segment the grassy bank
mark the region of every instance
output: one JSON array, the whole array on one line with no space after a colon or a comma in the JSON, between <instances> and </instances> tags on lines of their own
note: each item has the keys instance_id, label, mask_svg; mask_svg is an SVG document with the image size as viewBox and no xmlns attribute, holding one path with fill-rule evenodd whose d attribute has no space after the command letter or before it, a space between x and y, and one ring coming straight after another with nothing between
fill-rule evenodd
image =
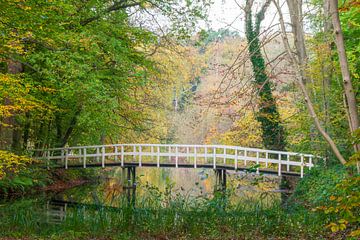
<instances>
[{"instance_id":1,"label":"grassy bank","mask_svg":"<svg viewBox=\"0 0 360 240\"><path fill-rule=\"evenodd\" d=\"M26 168L20 171L15 174L9 174L1 179L0 180L0 199L9 198L19 197L24 195L28 195L35 194L39 192L48 191L53 191L58 192L87 182L95 179L94 171L93 169L79 170L69 170L65 171L64 169L52 170L50 171L44 168L40 168L39 166L31 165Z\"/></svg>"},{"instance_id":2,"label":"grassy bank","mask_svg":"<svg viewBox=\"0 0 360 240\"><path fill-rule=\"evenodd\" d=\"M44 210L45 202L37 201L30 201L14 203L11 207L2 210L2 223L0 227L0 236L20 238L25 236L34 239L88 239L92 238L103 239L270 239L322 239L323 231L319 223L322 219L320 215L304 209L298 209L294 211L286 211L277 204L270 208L262 206L261 202L254 202L250 205L237 204L228 206L225 199L218 197L211 199L185 199L179 195L167 201L166 206L161 207L153 197L137 202L137 207L125 206L120 209L92 208L69 208L66 220L60 225L48 224Z\"/></svg>"},{"instance_id":3,"label":"grassy bank","mask_svg":"<svg viewBox=\"0 0 360 240\"><path fill-rule=\"evenodd\" d=\"M50 190L55 191L59 191L63 189L78 185L87 180L94 175L95 170L91 169L70 170L66 171L63 169L54 169L48 170L44 164L25 155L18 155L8 151L0 150L0 200L4 198L12 198L27 194L33 194L37 192Z\"/></svg>"},{"instance_id":4,"label":"grassy bank","mask_svg":"<svg viewBox=\"0 0 360 240\"><path fill-rule=\"evenodd\" d=\"M285 204L277 200L270 206L258 200L250 199L233 204L230 200L233 193L231 189L225 194L216 194L214 198L200 197L193 197L168 191L162 191L151 185L138 186L145 188L146 195L136 200L136 207L128 203L125 197L118 199L123 202L121 209L97 206L68 206L66 219L60 224L52 224L49 220L49 212L45 209L48 204L46 198L40 197L29 200L17 200L11 204L0 206L0 238L59 239L358 239L350 234L358 228L358 220L352 221L340 212L326 211L320 207L325 206L329 208L333 206L332 199L340 197L338 188L340 184L344 183L344 179L352 179L358 177L357 175L350 176L344 168L336 167L321 170L315 168L303 179L299 183L294 193ZM337 223L341 219L347 220L345 228L340 228L333 232L331 228L331 223ZM359 207L351 203L353 207L348 209L355 217L359 216ZM358 187L350 184L350 191L356 194ZM351 197L343 185L343 194Z\"/></svg>"}]
</instances>

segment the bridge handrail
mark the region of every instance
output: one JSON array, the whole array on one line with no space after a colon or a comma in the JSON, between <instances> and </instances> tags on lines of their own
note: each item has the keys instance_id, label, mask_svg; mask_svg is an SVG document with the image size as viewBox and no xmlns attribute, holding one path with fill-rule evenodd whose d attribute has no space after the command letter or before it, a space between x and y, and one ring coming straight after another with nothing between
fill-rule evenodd
<instances>
[{"instance_id":1,"label":"bridge handrail","mask_svg":"<svg viewBox=\"0 0 360 240\"><path fill-rule=\"evenodd\" d=\"M300 153L252 148L237 146L220 145L178 144L143 144L139 143L131 144L113 144L103 145L81 146L59 148L39 149L32 151L42 153L40 158L45 158L48 162L51 160L61 160L67 170L69 160L80 159L83 163L85 169L87 165L87 159L92 158L99 162L101 157L101 166L105 168L106 160L113 157L115 162L121 157L121 166L124 166L125 161L125 157L132 156L134 161L129 160L131 164L135 163L142 167L142 157L151 157L151 161L155 156L157 161L153 163L160 167L160 157L167 157L170 161L170 165L173 164L177 169L180 159L180 164L186 164L195 168L201 160L205 161L205 167L213 166L213 168L224 167L238 169L238 163L243 161L245 166L247 166L247 161L256 163L256 170L258 174L260 169L262 169L260 163L265 163L265 167L268 168L269 164L278 164L278 175L280 176L283 171L290 173L290 167L300 167L300 176L303 177L304 171L304 167L310 168L314 166L313 161L314 155ZM297 156L296 161L291 160L290 156ZM223 159L222 163L218 163L218 158ZM110 152L107 152L107 148L114 149ZM132 150L126 149L126 147L132 147ZM175 157L175 163L170 160ZM185 162L179 158L186 158ZM286 171L281 167L285 165ZM87 149L91 149L95 151L87 151ZM217 150L223 150L220 154ZM150 150L143 149L149 147ZM283 156L287 156L284 161ZM193 161L189 161L193 157ZM169 163L164 164L169 166ZM234 150L229 152L228 150Z\"/></svg>"},{"instance_id":2,"label":"bridge handrail","mask_svg":"<svg viewBox=\"0 0 360 240\"><path fill-rule=\"evenodd\" d=\"M316 156L312 154L308 154L293 152L271 150L256 148L243 147L239 146L220 145L216 145L186 144L146 144L136 143L134 144L113 144L97 145L81 146L77 146L58 148L36 149L30 150L33 151L52 151L69 149L82 149L86 148L89 149L94 148L124 146L145 146L149 147L153 146L170 147L189 147L206 148L204 147L211 148L223 148L236 150L245 150L249 151L258 152L278 154L296 156L312 157L316 157Z\"/></svg>"}]
</instances>

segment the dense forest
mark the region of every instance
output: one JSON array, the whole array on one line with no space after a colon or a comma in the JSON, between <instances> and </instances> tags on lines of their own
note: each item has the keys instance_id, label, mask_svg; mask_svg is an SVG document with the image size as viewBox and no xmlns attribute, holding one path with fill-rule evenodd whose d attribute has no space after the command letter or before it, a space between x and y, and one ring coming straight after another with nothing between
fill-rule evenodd
<instances>
[{"instance_id":1,"label":"dense forest","mask_svg":"<svg viewBox=\"0 0 360 240\"><path fill-rule=\"evenodd\" d=\"M119 239L358 239L360 235L360 134L359 126L360 76L360 5L358 1L318 0L308 1L280 0L228 0L236 3L242 26L237 26L235 21L222 28L211 28L212 1L168 0L70 0L0 0L0 239ZM163 191L147 185L141 190L155 198L143 199L144 211L127 206L121 213L96 211L94 219L85 218L81 221L68 222L58 229L30 221L22 206L30 207L30 201L20 206L17 199L42 192L61 183L67 188L86 182L89 177L105 174L107 170L54 171L44 168L44 163L35 158L34 149L58 148L117 143L205 144L237 146L313 154L315 167L305 173L287 197L272 207L234 205L229 203L235 188L208 198L183 196L171 193L172 182ZM250 183L261 185L264 175ZM9 208L1 208L3 200Z\"/></svg>"}]
</instances>

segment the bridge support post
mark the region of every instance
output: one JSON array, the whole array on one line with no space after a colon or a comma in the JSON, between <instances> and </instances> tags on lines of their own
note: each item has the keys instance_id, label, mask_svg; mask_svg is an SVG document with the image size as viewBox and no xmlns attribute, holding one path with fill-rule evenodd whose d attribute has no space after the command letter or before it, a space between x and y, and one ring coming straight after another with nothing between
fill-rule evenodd
<instances>
[{"instance_id":1,"label":"bridge support post","mask_svg":"<svg viewBox=\"0 0 360 240\"><path fill-rule=\"evenodd\" d=\"M123 188L126 193L129 205L130 204L135 205L136 187L136 168L135 166L132 166L128 167L123 167L122 170L122 184Z\"/></svg>"},{"instance_id":2,"label":"bridge support post","mask_svg":"<svg viewBox=\"0 0 360 240\"><path fill-rule=\"evenodd\" d=\"M289 198L291 194L294 190L299 180L299 177L293 176L281 176L280 179L279 187L281 191L281 203L282 205L286 205Z\"/></svg>"},{"instance_id":3,"label":"bridge support post","mask_svg":"<svg viewBox=\"0 0 360 240\"><path fill-rule=\"evenodd\" d=\"M226 189L227 176L226 175L226 169L215 169L215 175L216 179L215 184L215 191L225 191Z\"/></svg>"}]
</instances>

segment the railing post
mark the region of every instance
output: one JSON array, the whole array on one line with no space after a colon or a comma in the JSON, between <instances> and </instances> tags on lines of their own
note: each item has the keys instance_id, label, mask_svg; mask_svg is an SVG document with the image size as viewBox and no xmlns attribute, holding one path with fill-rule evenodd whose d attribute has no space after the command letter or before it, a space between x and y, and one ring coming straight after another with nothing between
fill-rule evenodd
<instances>
[{"instance_id":1,"label":"railing post","mask_svg":"<svg viewBox=\"0 0 360 240\"><path fill-rule=\"evenodd\" d=\"M189 146L187 146L186 151L187 155L186 159L188 163L190 158L189 156L190 150L189 151Z\"/></svg>"},{"instance_id":2,"label":"railing post","mask_svg":"<svg viewBox=\"0 0 360 240\"><path fill-rule=\"evenodd\" d=\"M238 166L238 150L239 149L235 148L235 160L234 158L235 162L235 170L237 170Z\"/></svg>"},{"instance_id":3,"label":"railing post","mask_svg":"<svg viewBox=\"0 0 360 240\"><path fill-rule=\"evenodd\" d=\"M204 149L205 153L204 151L205 160L205 164L207 164L207 159L208 161L207 156L207 148L206 145Z\"/></svg>"},{"instance_id":4,"label":"railing post","mask_svg":"<svg viewBox=\"0 0 360 240\"><path fill-rule=\"evenodd\" d=\"M178 146L176 146L175 151L175 165L177 169L178 167Z\"/></svg>"},{"instance_id":5,"label":"railing post","mask_svg":"<svg viewBox=\"0 0 360 240\"><path fill-rule=\"evenodd\" d=\"M216 147L213 147L213 168L216 169Z\"/></svg>"},{"instance_id":6,"label":"railing post","mask_svg":"<svg viewBox=\"0 0 360 240\"><path fill-rule=\"evenodd\" d=\"M151 146L151 160L153 160L154 156L154 146Z\"/></svg>"},{"instance_id":7,"label":"railing post","mask_svg":"<svg viewBox=\"0 0 360 240\"><path fill-rule=\"evenodd\" d=\"M65 161L64 156L64 149L61 149L61 164L64 164Z\"/></svg>"},{"instance_id":8,"label":"railing post","mask_svg":"<svg viewBox=\"0 0 360 240\"><path fill-rule=\"evenodd\" d=\"M302 175L299 177L303 178L304 170L304 157L302 153L301 156L301 171L300 175Z\"/></svg>"},{"instance_id":9,"label":"railing post","mask_svg":"<svg viewBox=\"0 0 360 240\"><path fill-rule=\"evenodd\" d=\"M47 154L47 168L49 171L50 167L50 152L48 149Z\"/></svg>"},{"instance_id":10,"label":"railing post","mask_svg":"<svg viewBox=\"0 0 360 240\"><path fill-rule=\"evenodd\" d=\"M99 160L99 156L100 154L99 149L100 148L96 147L96 162L100 161Z\"/></svg>"},{"instance_id":11,"label":"railing post","mask_svg":"<svg viewBox=\"0 0 360 240\"><path fill-rule=\"evenodd\" d=\"M160 165L160 146L158 146L157 149L157 166L159 169Z\"/></svg>"},{"instance_id":12,"label":"railing post","mask_svg":"<svg viewBox=\"0 0 360 240\"><path fill-rule=\"evenodd\" d=\"M134 144L133 149L133 161L136 162L136 147Z\"/></svg>"},{"instance_id":13,"label":"railing post","mask_svg":"<svg viewBox=\"0 0 360 240\"><path fill-rule=\"evenodd\" d=\"M105 148L103 145L102 150L102 154L101 152L102 160L102 168L106 167L105 166Z\"/></svg>"},{"instance_id":14,"label":"railing post","mask_svg":"<svg viewBox=\"0 0 360 240\"><path fill-rule=\"evenodd\" d=\"M194 150L194 168L197 168L197 148L195 145Z\"/></svg>"},{"instance_id":15,"label":"railing post","mask_svg":"<svg viewBox=\"0 0 360 240\"><path fill-rule=\"evenodd\" d=\"M227 152L225 147L224 146L223 153L224 155L223 160L225 166L226 164L226 152Z\"/></svg>"},{"instance_id":16,"label":"railing post","mask_svg":"<svg viewBox=\"0 0 360 240\"><path fill-rule=\"evenodd\" d=\"M124 145L121 145L121 165L123 168L124 164Z\"/></svg>"},{"instance_id":17,"label":"railing post","mask_svg":"<svg viewBox=\"0 0 360 240\"><path fill-rule=\"evenodd\" d=\"M311 170L312 166L312 156L309 156L309 170Z\"/></svg>"},{"instance_id":18,"label":"railing post","mask_svg":"<svg viewBox=\"0 0 360 240\"><path fill-rule=\"evenodd\" d=\"M114 159L116 163L118 160L118 146L115 146L115 156Z\"/></svg>"},{"instance_id":19,"label":"railing post","mask_svg":"<svg viewBox=\"0 0 360 240\"><path fill-rule=\"evenodd\" d=\"M289 164L290 160L290 156L291 155L287 154L287 172L291 171L290 170L290 162Z\"/></svg>"},{"instance_id":20,"label":"railing post","mask_svg":"<svg viewBox=\"0 0 360 240\"><path fill-rule=\"evenodd\" d=\"M66 147L65 152L65 169L68 169L68 150Z\"/></svg>"},{"instance_id":21,"label":"railing post","mask_svg":"<svg viewBox=\"0 0 360 240\"><path fill-rule=\"evenodd\" d=\"M259 165L259 153L257 150L256 155L256 165ZM259 166L257 166L256 171L257 174L259 174Z\"/></svg>"},{"instance_id":22,"label":"railing post","mask_svg":"<svg viewBox=\"0 0 360 240\"><path fill-rule=\"evenodd\" d=\"M169 146L168 149L169 157L168 155L168 159L171 163L171 154L172 154L171 150L171 146Z\"/></svg>"},{"instance_id":23,"label":"railing post","mask_svg":"<svg viewBox=\"0 0 360 240\"><path fill-rule=\"evenodd\" d=\"M81 147L78 151L80 152L78 152L79 158L79 163L83 162L82 161L81 158L82 154L82 150Z\"/></svg>"},{"instance_id":24,"label":"railing post","mask_svg":"<svg viewBox=\"0 0 360 240\"><path fill-rule=\"evenodd\" d=\"M83 150L83 168L86 168L86 158L87 152L85 147Z\"/></svg>"},{"instance_id":25,"label":"railing post","mask_svg":"<svg viewBox=\"0 0 360 240\"><path fill-rule=\"evenodd\" d=\"M139 149L139 167L143 166L142 165L142 147L140 144Z\"/></svg>"},{"instance_id":26,"label":"railing post","mask_svg":"<svg viewBox=\"0 0 360 240\"><path fill-rule=\"evenodd\" d=\"M278 153L278 176L281 176L281 153Z\"/></svg>"},{"instance_id":27,"label":"railing post","mask_svg":"<svg viewBox=\"0 0 360 240\"><path fill-rule=\"evenodd\" d=\"M247 151L245 148L244 153L244 165L247 166Z\"/></svg>"},{"instance_id":28,"label":"railing post","mask_svg":"<svg viewBox=\"0 0 360 240\"><path fill-rule=\"evenodd\" d=\"M268 168L268 152L266 152L265 163L265 167Z\"/></svg>"}]
</instances>

